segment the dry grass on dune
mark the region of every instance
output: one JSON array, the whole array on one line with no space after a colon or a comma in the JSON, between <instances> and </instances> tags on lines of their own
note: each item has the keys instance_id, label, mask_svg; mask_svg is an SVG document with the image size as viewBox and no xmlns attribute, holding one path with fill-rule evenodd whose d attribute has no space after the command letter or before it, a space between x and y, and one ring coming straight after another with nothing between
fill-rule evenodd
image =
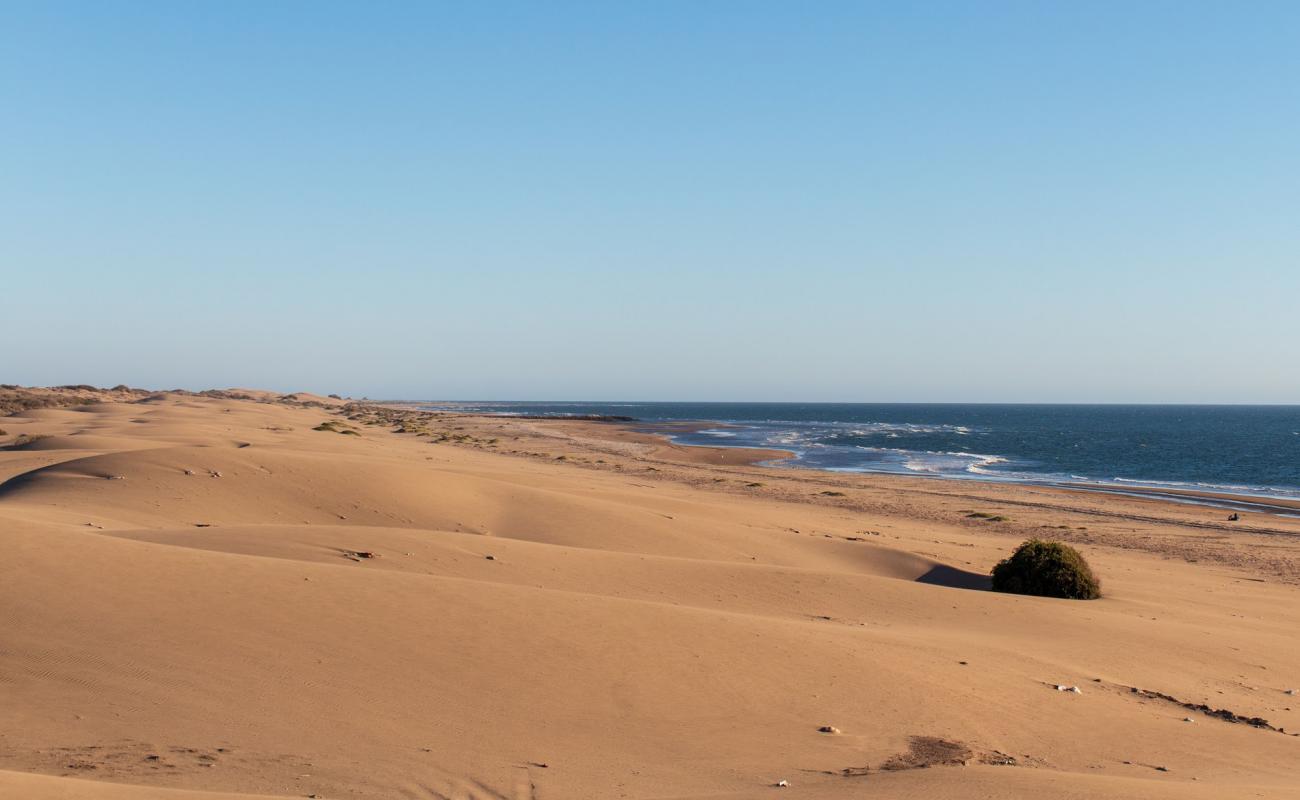
<instances>
[{"instance_id":1,"label":"dry grass on dune","mask_svg":"<svg viewBox=\"0 0 1300 800\"><path fill-rule=\"evenodd\" d=\"M0 732L0 797L186 800L244 797L410 798L1095 797L1300 797L1300 738L1251 723L1300 730L1292 687L1300 683L1296 588L1219 564L1193 564L1103 545L1085 548L1107 591L1089 603L986 592L988 570L1033 528L1060 523L1064 511L1022 505L1008 521L969 520L971 500L818 482L817 476L682 460L642 439L532 421L425 415L299 396L258 397L241 389L218 396L174 394L25 410L3 419L0 458L0 609L4 610L0 687L9 723ZM1166 530L1155 523L1131 523L1137 537ZM999 489L989 497L1039 501Z\"/></svg>"}]
</instances>

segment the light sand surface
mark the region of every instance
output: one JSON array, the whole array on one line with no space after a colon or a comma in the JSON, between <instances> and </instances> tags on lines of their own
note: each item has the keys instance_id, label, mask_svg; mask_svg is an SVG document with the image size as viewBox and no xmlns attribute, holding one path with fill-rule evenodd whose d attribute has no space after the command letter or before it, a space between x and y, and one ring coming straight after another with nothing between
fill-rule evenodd
<instances>
[{"instance_id":1,"label":"light sand surface","mask_svg":"<svg viewBox=\"0 0 1300 800\"><path fill-rule=\"evenodd\" d=\"M362 411L314 397L310 407L268 394L249 399L169 395L0 417L0 631L0 798L195 800L267 797L382 798L1173 798L1300 797L1300 694L1300 607L1300 520L1253 514L1229 524L1219 510L1056 489L826 474L721 461L612 424ZM1075 542L1102 576L1104 599L1082 603L984 592L989 567L1033 534ZM1149 692L1261 719L1286 732L1216 718ZM1010 517L996 523L968 516L979 511Z\"/></svg>"}]
</instances>

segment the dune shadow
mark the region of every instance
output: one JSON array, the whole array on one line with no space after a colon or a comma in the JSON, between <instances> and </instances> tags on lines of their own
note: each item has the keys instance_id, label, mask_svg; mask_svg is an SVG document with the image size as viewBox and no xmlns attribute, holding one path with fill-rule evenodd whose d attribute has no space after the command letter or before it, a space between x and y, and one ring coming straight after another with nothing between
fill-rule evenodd
<instances>
[{"instance_id":1,"label":"dune shadow","mask_svg":"<svg viewBox=\"0 0 1300 800\"><path fill-rule=\"evenodd\" d=\"M991 577L986 574L972 572L941 564L937 564L924 574L916 578L916 582L947 587L974 590L991 590Z\"/></svg>"},{"instance_id":2,"label":"dune shadow","mask_svg":"<svg viewBox=\"0 0 1300 800\"><path fill-rule=\"evenodd\" d=\"M4 499L19 490L38 481L52 473L68 471L78 472L74 465L100 456L86 456L65 461L59 461L34 468L14 475L7 479L0 482L0 499ZM108 473L87 470L83 467L80 473L83 477L106 478L113 477Z\"/></svg>"},{"instance_id":3,"label":"dune shadow","mask_svg":"<svg viewBox=\"0 0 1300 800\"><path fill-rule=\"evenodd\" d=\"M13 476L6 480L0 482L0 499L4 499L18 490L25 485L32 483L36 474L43 468L38 468Z\"/></svg>"}]
</instances>

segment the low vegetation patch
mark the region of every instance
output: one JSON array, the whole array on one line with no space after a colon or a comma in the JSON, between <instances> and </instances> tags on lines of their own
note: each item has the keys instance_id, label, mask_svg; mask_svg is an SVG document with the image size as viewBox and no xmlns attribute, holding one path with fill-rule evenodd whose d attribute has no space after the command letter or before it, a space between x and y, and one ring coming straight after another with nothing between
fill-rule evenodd
<instances>
[{"instance_id":1,"label":"low vegetation patch","mask_svg":"<svg viewBox=\"0 0 1300 800\"><path fill-rule=\"evenodd\" d=\"M45 434L28 434L24 433L16 436L12 442L6 445L0 446L0 450L22 450L27 449L36 442L49 436Z\"/></svg>"},{"instance_id":2,"label":"low vegetation patch","mask_svg":"<svg viewBox=\"0 0 1300 800\"><path fill-rule=\"evenodd\" d=\"M0 384L0 417L20 414L25 411L43 408L72 407L95 404L106 400L134 402L143 398L147 394L139 390L130 390L130 396L108 390L97 389L88 385L73 385L61 387L34 387L26 388L11 384Z\"/></svg>"},{"instance_id":3,"label":"low vegetation patch","mask_svg":"<svg viewBox=\"0 0 1300 800\"><path fill-rule=\"evenodd\" d=\"M344 423L337 420L328 420L313 428L314 431L331 432L346 435L360 436L360 433Z\"/></svg>"},{"instance_id":4,"label":"low vegetation patch","mask_svg":"<svg viewBox=\"0 0 1300 800\"><path fill-rule=\"evenodd\" d=\"M1031 539L1019 546L1010 557L998 563L992 571L992 589L999 592L1071 599L1095 599L1100 597L1100 583L1083 556L1075 549L1063 543Z\"/></svg>"}]
</instances>

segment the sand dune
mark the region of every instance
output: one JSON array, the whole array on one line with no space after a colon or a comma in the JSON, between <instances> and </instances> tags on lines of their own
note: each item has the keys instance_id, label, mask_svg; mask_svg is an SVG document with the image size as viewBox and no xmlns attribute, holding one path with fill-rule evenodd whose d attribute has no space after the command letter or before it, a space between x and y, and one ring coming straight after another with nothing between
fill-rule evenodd
<instances>
[{"instance_id":1,"label":"sand dune","mask_svg":"<svg viewBox=\"0 0 1300 800\"><path fill-rule=\"evenodd\" d=\"M979 502L1022 502L1024 524L980 526L947 509L971 500L879 481L860 502L819 496L820 476L796 472L801 499L776 478L749 480L751 468L718 466L634 438L536 422L451 418L438 423L468 438L445 442L259 394L256 401L176 395L146 401L27 411L3 420L0 445L28 441L0 452L1 611L0 686L8 721L0 735L0 796L42 798L395 798L1300 797L1300 737L1206 715L1131 687L1266 719L1272 727L1300 731L1300 650L1296 586L1242 563L1191 563L1104 542L1084 548L1105 580L1105 599L1083 603L999 595L979 590L988 568L1033 528L1086 512L1060 510L1090 503L1163 516L1163 523L1124 521L1134 541L1166 536L1213 538L1214 554L1251 543L1179 524L1191 511L1153 502L990 488ZM1270 540L1277 564L1297 554L1284 519ZM358 435L314 429L331 419Z\"/></svg>"}]
</instances>

